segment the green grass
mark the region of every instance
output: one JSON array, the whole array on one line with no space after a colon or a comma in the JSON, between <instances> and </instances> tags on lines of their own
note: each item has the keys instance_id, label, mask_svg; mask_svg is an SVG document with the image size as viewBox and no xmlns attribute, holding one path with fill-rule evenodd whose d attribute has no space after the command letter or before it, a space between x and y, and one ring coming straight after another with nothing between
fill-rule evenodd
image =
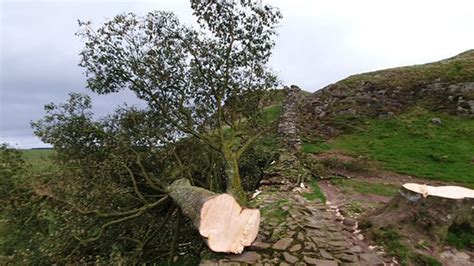
<instances>
[{"instance_id":1,"label":"green grass","mask_svg":"<svg viewBox=\"0 0 474 266\"><path fill-rule=\"evenodd\" d=\"M282 107L281 104L276 104L264 108L265 117L268 122L272 122L277 120L280 116L282 111Z\"/></svg>"},{"instance_id":2,"label":"green grass","mask_svg":"<svg viewBox=\"0 0 474 266\"><path fill-rule=\"evenodd\" d=\"M351 76L339 82L340 83L349 86L357 85L363 82L371 82L376 87L381 89L390 88L411 88L415 84L421 84L426 81L431 81L439 79L442 82L459 82L474 81L474 50L470 50L456 56L437 62L424 64L420 65L401 67L354 75Z\"/></svg>"},{"instance_id":3,"label":"green grass","mask_svg":"<svg viewBox=\"0 0 474 266\"><path fill-rule=\"evenodd\" d=\"M302 146L302 150L304 153L308 153L315 154L320 153L325 151L330 150L331 146L329 144L325 143L321 143L315 144L313 143L303 142L301 148Z\"/></svg>"},{"instance_id":4,"label":"green grass","mask_svg":"<svg viewBox=\"0 0 474 266\"><path fill-rule=\"evenodd\" d=\"M400 259L400 263L403 265L407 265L409 261L410 248L400 242L400 238L399 234L395 231L387 228L388 229L383 229L378 232L375 236L376 241L383 246L389 255L394 256Z\"/></svg>"},{"instance_id":5,"label":"green grass","mask_svg":"<svg viewBox=\"0 0 474 266\"><path fill-rule=\"evenodd\" d=\"M401 265L417 265L438 266L443 265L437 260L433 257L423 254L414 251L413 249L401 242L401 238L399 234L394 230L390 228L383 228L375 234L375 240L384 247L388 254L392 256L397 257Z\"/></svg>"},{"instance_id":6,"label":"green grass","mask_svg":"<svg viewBox=\"0 0 474 266\"><path fill-rule=\"evenodd\" d=\"M283 210L282 208L283 206L288 204L288 200L286 199L282 199L272 205L270 205L261 209L262 215L263 216L267 218L274 219L280 222L284 221L288 215L288 211Z\"/></svg>"},{"instance_id":7,"label":"green grass","mask_svg":"<svg viewBox=\"0 0 474 266\"><path fill-rule=\"evenodd\" d=\"M399 188L392 185L390 185L379 183L375 183L357 180L355 179L343 179L337 178L339 179L332 179L331 184L342 187L346 188L350 188L357 192L365 195L370 194L390 197L396 194Z\"/></svg>"},{"instance_id":8,"label":"green grass","mask_svg":"<svg viewBox=\"0 0 474 266\"><path fill-rule=\"evenodd\" d=\"M448 231L448 234L445 241L446 243L455 247L459 249L464 249L468 247L474 246L474 229L467 224L460 224L462 225L457 225L452 228Z\"/></svg>"},{"instance_id":9,"label":"green grass","mask_svg":"<svg viewBox=\"0 0 474 266\"><path fill-rule=\"evenodd\" d=\"M309 181L310 185L313 190L312 192L307 192L302 194L303 197L310 201L319 200L324 203L326 202L326 199L324 193L321 191L319 186L314 178L311 178Z\"/></svg>"},{"instance_id":10,"label":"green grass","mask_svg":"<svg viewBox=\"0 0 474 266\"><path fill-rule=\"evenodd\" d=\"M374 160L381 162L382 167L396 172L429 179L457 182L474 188L474 119L429 112L421 108L415 108L399 117L387 120L381 120L375 119L366 121L365 127L357 132L341 136L330 143L331 148L344 151L356 156L362 155ZM435 117L440 117L443 123L441 126L434 125L429 121Z\"/></svg>"},{"instance_id":11,"label":"green grass","mask_svg":"<svg viewBox=\"0 0 474 266\"><path fill-rule=\"evenodd\" d=\"M23 159L29 164L32 166L30 171L33 173L38 173L49 169L53 166L50 156L54 155L54 151L51 149L41 149L35 150L32 149L28 150L22 150Z\"/></svg>"}]
</instances>

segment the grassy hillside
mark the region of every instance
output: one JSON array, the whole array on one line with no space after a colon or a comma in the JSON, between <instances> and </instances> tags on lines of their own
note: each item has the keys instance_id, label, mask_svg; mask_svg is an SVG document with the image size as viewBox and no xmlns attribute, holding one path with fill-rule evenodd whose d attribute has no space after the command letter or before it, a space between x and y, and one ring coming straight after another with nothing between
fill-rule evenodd
<instances>
[{"instance_id":1,"label":"grassy hillside","mask_svg":"<svg viewBox=\"0 0 474 266\"><path fill-rule=\"evenodd\" d=\"M437 82L450 83L474 81L474 49L462 53L454 57L436 62L418 65L393 68L389 69L353 75L337 83L347 86L356 86L362 82L370 82L375 85L378 89L387 89L394 88L407 89L417 85L435 81Z\"/></svg>"},{"instance_id":2,"label":"grassy hillside","mask_svg":"<svg viewBox=\"0 0 474 266\"><path fill-rule=\"evenodd\" d=\"M414 107L419 106L437 113L443 113L474 118L474 50L469 50L454 57L432 63L394 68L354 75L326 87L314 93L309 97L302 109L303 125L306 134L329 138L343 134L352 133L360 128L361 123L369 119L396 117L408 111Z\"/></svg>"},{"instance_id":3,"label":"grassy hillside","mask_svg":"<svg viewBox=\"0 0 474 266\"><path fill-rule=\"evenodd\" d=\"M303 151L311 153L316 153L327 150L340 150L356 156L361 155L373 160L378 161L383 168L397 172L434 180L452 181L462 183L470 187L474 187L474 119L432 112L417 107L395 118L385 120L375 119L367 120L358 131L350 134L342 135L328 142L311 143L307 142L303 144ZM431 118L441 118L442 125L436 125L431 122Z\"/></svg>"}]
</instances>

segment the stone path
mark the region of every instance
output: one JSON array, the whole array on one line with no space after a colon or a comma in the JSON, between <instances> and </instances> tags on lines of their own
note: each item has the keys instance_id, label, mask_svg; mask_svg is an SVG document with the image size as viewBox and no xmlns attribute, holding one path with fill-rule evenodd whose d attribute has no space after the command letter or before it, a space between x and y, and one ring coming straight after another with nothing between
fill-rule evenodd
<instances>
[{"instance_id":1,"label":"stone path","mask_svg":"<svg viewBox=\"0 0 474 266\"><path fill-rule=\"evenodd\" d=\"M259 234L255 242L240 255L229 255L220 259L202 261L201 265L322 265L326 266L337 265L384 265L384 261L376 254L370 251L366 245L361 241L356 229L358 223L354 220L345 220L326 205L318 200L307 201L304 196L307 190L290 186L288 181L274 180L266 180L267 186L261 186L262 193L251 203L262 211L262 218ZM284 183L277 186L277 182Z\"/></svg>"}]
</instances>

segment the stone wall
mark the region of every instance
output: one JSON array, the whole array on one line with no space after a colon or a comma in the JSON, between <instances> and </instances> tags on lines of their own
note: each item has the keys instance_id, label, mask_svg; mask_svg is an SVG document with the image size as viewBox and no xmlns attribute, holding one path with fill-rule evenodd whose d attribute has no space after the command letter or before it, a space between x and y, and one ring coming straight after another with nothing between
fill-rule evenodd
<instances>
[{"instance_id":1,"label":"stone wall","mask_svg":"<svg viewBox=\"0 0 474 266\"><path fill-rule=\"evenodd\" d=\"M407 110L417 104L421 104L426 108L456 115L474 117L474 82L452 83L433 82L426 84L419 84L409 88L396 87L392 88L381 88L369 81L362 81L358 84L348 85L338 83L329 85L307 97L302 109L304 123L306 132L315 134L321 137L333 137L344 131L344 126L350 126L352 122L356 125L359 118L387 118Z\"/></svg>"},{"instance_id":2,"label":"stone wall","mask_svg":"<svg viewBox=\"0 0 474 266\"><path fill-rule=\"evenodd\" d=\"M290 87L285 87L286 97L283 103L282 108L282 114L281 114L278 126L278 133L282 142L283 146L289 151L293 153L299 151L301 142L299 134L298 123L298 107L301 97L301 89L297 86L293 85Z\"/></svg>"}]
</instances>

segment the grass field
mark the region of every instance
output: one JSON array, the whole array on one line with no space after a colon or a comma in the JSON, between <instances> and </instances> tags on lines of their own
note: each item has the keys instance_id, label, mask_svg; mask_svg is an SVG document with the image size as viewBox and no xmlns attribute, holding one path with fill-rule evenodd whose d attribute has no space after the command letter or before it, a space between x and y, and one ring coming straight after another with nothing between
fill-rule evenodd
<instances>
[{"instance_id":1,"label":"grass field","mask_svg":"<svg viewBox=\"0 0 474 266\"><path fill-rule=\"evenodd\" d=\"M354 155L363 155L373 160L381 162L382 167L400 173L407 174L423 178L463 183L468 186L474 187L474 119L433 113L420 108L415 108L409 112L396 118L385 120L375 120L367 121L363 130L352 134L342 136L330 142L320 143L305 143L302 147L304 151L314 153L332 149L341 150ZM430 120L435 117L441 118L442 125L435 125Z\"/></svg>"},{"instance_id":2,"label":"grass field","mask_svg":"<svg viewBox=\"0 0 474 266\"><path fill-rule=\"evenodd\" d=\"M51 156L54 155L54 151L51 149L30 149L28 150L22 150L23 158L27 163L31 165L31 170L29 170L33 173L38 173L51 168L52 167Z\"/></svg>"}]
</instances>

